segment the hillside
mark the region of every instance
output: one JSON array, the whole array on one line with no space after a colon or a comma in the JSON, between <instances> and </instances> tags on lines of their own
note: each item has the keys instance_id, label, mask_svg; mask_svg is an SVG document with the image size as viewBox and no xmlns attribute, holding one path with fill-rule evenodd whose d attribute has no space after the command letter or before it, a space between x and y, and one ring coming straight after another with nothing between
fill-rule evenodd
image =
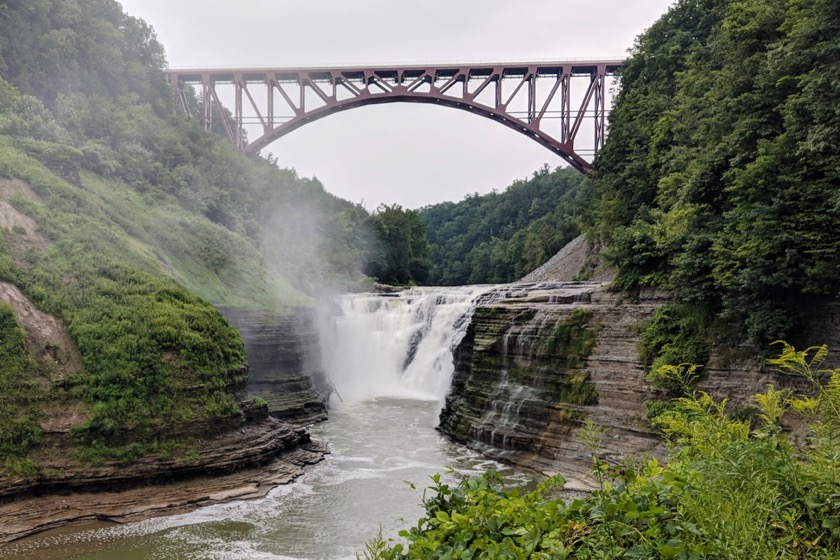
<instances>
[{"instance_id":1,"label":"hillside","mask_svg":"<svg viewBox=\"0 0 840 560\"><path fill-rule=\"evenodd\" d=\"M425 225L430 248L431 269L427 283L435 285L453 285L499 283L514 281L540 266L580 233L575 216L588 198L588 189L583 175L571 168L559 168L552 171L544 167L527 180L517 181L501 192L494 192L484 195L469 195L458 203L448 202L422 208L419 212Z\"/></svg>"},{"instance_id":2,"label":"hillside","mask_svg":"<svg viewBox=\"0 0 840 560\"><path fill-rule=\"evenodd\" d=\"M287 427L280 445L258 443L283 430L267 419L265 404L245 396L246 356L242 338L216 308L256 310L280 316L326 288L356 283L371 241L363 208L329 195L316 180L304 179L265 160L244 158L236 149L193 122L175 117L164 75L165 57L149 26L125 14L115 1L90 2L42 1L6 4L0 12L0 301L0 497L60 479L66 488L75 484L59 473L77 472L89 487L132 477L118 472L129 462L145 465L134 471L140 482L179 472L228 470L269 460L287 445L296 445L306 438ZM240 441L235 434L247 424L256 425L249 441ZM226 454L213 451L215 437L227 437Z\"/></svg>"},{"instance_id":3,"label":"hillside","mask_svg":"<svg viewBox=\"0 0 840 560\"><path fill-rule=\"evenodd\" d=\"M715 331L728 340L746 341L762 348L777 338L796 341L814 308L837 298L840 273L840 242L838 192L840 181L840 83L834 78L840 69L840 4L831 0L754 0L720 1L681 1L641 36L621 74L621 89L611 115L609 139L595 166L596 203L588 214L586 230L610 246L605 256L618 270L617 287L631 290L645 285L672 289L679 302L670 329L682 336L688 331L675 323L705 314L692 335L707 343ZM680 361L694 361L695 355L673 356Z\"/></svg>"}]
</instances>

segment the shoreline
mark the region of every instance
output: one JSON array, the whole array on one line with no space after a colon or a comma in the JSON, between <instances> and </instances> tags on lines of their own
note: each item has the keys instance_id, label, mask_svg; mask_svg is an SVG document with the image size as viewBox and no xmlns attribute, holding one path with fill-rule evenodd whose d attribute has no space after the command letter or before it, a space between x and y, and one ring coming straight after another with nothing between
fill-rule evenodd
<instances>
[{"instance_id":1,"label":"shoreline","mask_svg":"<svg viewBox=\"0 0 840 560\"><path fill-rule=\"evenodd\" d=\"M264 497L273 488L293 482L305 473L304 467L321 462L329 452L326 443L310 441L288 451L281 452L275 459L264 465L245 469L231 474L204 476L167 483L132 487L117 491L77 492L26 497L0 504L0 519L4 520L0 527L0 558L4 558L5 545L47 531L99 521L118 523L134 522L150 518L183 513L213 504Z\"/></svg>"}]
</instances>

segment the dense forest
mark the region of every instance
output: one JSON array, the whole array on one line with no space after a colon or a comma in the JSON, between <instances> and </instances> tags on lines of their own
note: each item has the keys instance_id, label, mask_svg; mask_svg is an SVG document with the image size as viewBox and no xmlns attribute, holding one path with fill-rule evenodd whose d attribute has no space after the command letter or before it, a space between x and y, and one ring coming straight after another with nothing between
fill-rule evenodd
<instances>
[{"instance_id":1,"label":"dense forest","mask_svg":"<svg viewBox=\"0 0 840 560\"><path fill-rule=\"evenodd\" d=\"M484 195L469 195L459 203L447 202L422 208L419 213L425 224L430 247L431 269L428 276L428 283L436 285L455 285L510 282L518 279L540 266L580 233L575 216L581 210L589 196L584 175L570 168L561 168L551 171L547 166L533 173L531 179L517 181L502 192L494 192Z\"/></svg>"},{"instance_id":2,"label":"dense forest","mask_svg":"<svg viewBox=\"0 0 840 560\"><path fill-rule=\"evenodd\" d=\"M610 120L610 137L595 166L596 203L585 219L588 232L605 240L611 248L605 257L618 268L617 287L661 286L673 290L680 304L670 311L676 322L695 323L689 329L702 338L710 335L707 326L764 347L767 342L787 337L792 340L801 332L810 308L837 297L840 273L840 190L840 83L836 78L840 65L840 3L833 0L685 0L678 3L638 39L634 52L621 72L621 89ZM693 321L690 316L706 315L708 319ZM686 331L675 323L673 333Z\"/></svg>"}]
</instances>

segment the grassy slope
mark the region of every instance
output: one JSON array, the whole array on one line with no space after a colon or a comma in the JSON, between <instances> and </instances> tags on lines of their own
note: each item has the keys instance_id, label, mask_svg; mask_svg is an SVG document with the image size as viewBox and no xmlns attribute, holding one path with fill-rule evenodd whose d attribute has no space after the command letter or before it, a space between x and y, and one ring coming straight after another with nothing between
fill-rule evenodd
<instances>
[{"instance_id":1,"label":"grassy slope","mask_svg":"<svg viewBox=\"0 0 840 560\"><path fill-rule=\"evenodd\" d=\"M83 175L85 190L93 195L91 202L100 208L105 216L114 222L131 237L132 242L151 254L168 273L186 288L198 294L212 304L245 308L280 310L286 306L308 303L310 299L294 287L284 278L269 270L260 254L250 241L203 217L187 212L173 200L163 201L151 199L120 183L88 173Z\"/></svg>"},{"instance_id":2,"label":"grassy slope","mask_svg":"<svg viewBox=\"0 0 840 560\"><path fill-rule=\"evenodd\" d=\"M239 334L201 296L215 304L281 310L285 305L305 303L308 299L282 279L270 274L256 249L248 240L165 199L153 199L124 185L84 172L79 187L60 178L18 148L14 140L0 135L0 177L6 178L5 188L15 193L3 200L37 222L37 233L14 228L2 232L0 248L0 279L14 283L43 310L63 319L82 356L83 372L57 381L43 364L31 359L14 362L26 371L0 376L1 416L21 419L18 423L4 422L0 430L0 457L9 469L27 470L25 456L40 440L34 422L42 409L59 402L86 401L87 422L74 428L76 441L89 448L107 449L148 443L178 429L184 423L222 418L238 411L229 393L230 384L240 381L246 355ZM4 332L18 332L13 316L5 319ZM31 376L42 383L20 383L20 378ZM24 186L15 190L13 180L21 180ZM7 350L19 354L15 345Z\"/></svg>"}]
</instances>

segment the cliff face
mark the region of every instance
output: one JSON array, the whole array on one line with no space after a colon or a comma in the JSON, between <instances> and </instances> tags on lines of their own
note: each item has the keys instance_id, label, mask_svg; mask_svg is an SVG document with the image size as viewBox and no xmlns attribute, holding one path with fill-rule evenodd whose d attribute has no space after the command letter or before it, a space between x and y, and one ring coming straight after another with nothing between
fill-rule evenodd
<instances>
[{"instance_id":1,"label":"cliff face","mask_svg":"<svg viewBox=\"0 0 840 560\"><path fill-rule=\"evenodd\" d=\"M249 364L249 374L246 388L249 394L267 401L269 414L273 417L297 424L304 425L326 420L327 414L324 398L328 392L326 378L320 363L320 353L314 313L311 308L298 307L285 314L279 314L228 308L222 309L223 314L239 331L244 341Z\"/></svg>"},{"instance_id":2,"label":"cliff face","mask_svg":"<svg viewBox=\"0 0 840 560\"><path fill-rule=\"evenodd\" d=\"M606 428L601 455L608 462L618 463L624 455L664 454L662 443L645 416L645 401L666 397L645 380L646 370L637 360L637 342L640 325L667 301L667 293L648 291L633 300L606 291L606 285L595 283L553 283L510 286L502 298L477 307L468 331L455 352L455 369L452 388L441 414L440 430L456 440L501 460L546 473L562 472L567 477L583 479L591 470L591 453L578 437L586 419ZM747 407L750 396L778 379L756 359L735 361L714 357L707 369L708 377L700 386L719 398L728 398L733 407ZM579 341L588 339L592 342L581 345Z\"/></svg>"},{"instance_id":3,"label":"cliff face","mask_svg":"<svg viewBox=\"0 0 840 560\"><path fill-rule=\"evenodd\" d=\"M302 474L301 466L321 460L327 448L311 441L306 430L269 416L269 407L246 392L247 368L229 373L223 392L231 397L235 405L222 418L175 419L151 434L146 427L130 428L107 440L109 446L128 445L138 441L150 443L120 457L90 455L97 447L81 448L72 430L90 419L92 405L74 395L69 380L82 369L82 359L63 322L39 310L14 284L0 282L0 301L10 306L23 332L26 350L46 388L39 402L39 444L29 455L29 469L0 469L0 543L61 524L93 519L130 519L183 509L226 499L259 496L273 485L288 482ZM284 414L298 418L322 415L323 408L307 379L292 373L305 361L299 338L315 335L302 320L289 318L283 325L297 337L280 337L281 345L269 355L261 349L269 343L250 332L255 364L263 369L276 360L282 363L288 382L282 389L292 391L292 396L279 397L295 404L283 408ZM255 325L253 331L267 338L278 333L266 322ZM159 440L170 443L158 448L151 444ZM165 489L149 490L160 484L166 484ZM316 401L315 414L309 401Z\"/></svg>"}]
</instances>

